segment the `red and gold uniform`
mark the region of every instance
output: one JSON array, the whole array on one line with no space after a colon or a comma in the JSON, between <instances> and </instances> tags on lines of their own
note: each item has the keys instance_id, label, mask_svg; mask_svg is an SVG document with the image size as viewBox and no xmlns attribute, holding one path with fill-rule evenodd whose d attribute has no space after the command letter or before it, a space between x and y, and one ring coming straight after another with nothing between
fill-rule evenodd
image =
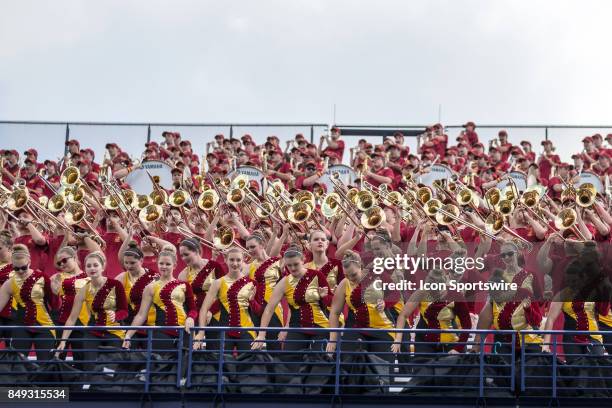
<instances>
[{"instance_id":1,"label":"red and gold uniform","mask_svg":"<svg viewBox=\"0 0 612 408\"><path fill-rule=\"evenodd\" d=\"M438 330L443 329L462 329L467 330L458 334L450 333L429 332L425 334L417 333L416 342L423 341L433 344L416 344L414 349L418 352L428 352L443 344L445 347L449 347L459 352L463 352L469 335L468 330L471 329L471 321L469 313L469 308L467 303L461 294L455 293L447 299L441 300L429 299L427 295L419 304L420 318L416 328L422 328Z\"/></svg>"},{"instance_id":2,"label":"red and gold uniform","mask_svg":"<svg viewBox=\"0 0 612 408\"><path fill-rule=\"evenodd\" d=\"M114 279L107 278L106 282L99 289L95 290L90 280L85 285L85 303L90 315L90 326L119 326L121 321L125 319L128 315L128 307L124 289L120 282ZM114 330L110 329L108 333L122 339L125 337L125 330ZM96 331L92 331L91 334L98 337L103 337L105 332Z\"/></svg>"},{"instance_id":3,"label":"red and gold uniform","mask_svg":"<svg viewBox=\"0 0 612 408\"><path fill-rule=\"evenodd\" d=\"M0 286L2 286L6 281L12 277L12 265L9 263L5 263L0 266ZM0 311L0 322L7 322L11 317L11 313L12 297L11 299L4 308L4 309Z\"/></svg>"},{"instance_id":4,"label":"red and gold uniform","mask_svg":"<svg viewBox=\"0 0 612 408\"><path fill-rule=\"evenodd\" d=\"M128 313L130 317L128 320L133 320L140 308L144 291L148 285L159 277L157 272L145 269L145 273L135 279L126 271L123 278L122 284L124 288L128 304ZM151 306L147 317L146 324L154 327L156 318L155 309Z\"/></svg>"},{"instance_id":5,"label":"red and gold uniform","mask_svg":"<svg viewBox=\"0 0 612 408\"><path fill-rule=\"evenodd\" d=\"M280 257L271 257L263 262L255 261L251 262L249 266L249 277L255 284L256 290L255 299L264 309L269 301L274 288L282 276L280 264ZM281 306L277 305L275 309L273 317L270 324L271 327L281 327L283 324L283 314ZM260 319L254 318L257 322Z\"/></svg>"},{"instance_id":6,"label":"red and gold uniform","mask_svg":"<svg viewBox=\"0 0 612 408\"><path fill-rule=\"evenodd\" d=\"M254 299L256 290L255 283L247 276L233 279L226 275L219 279L219 289L217 295L220 305L220 325L224 326L240 328L241 327L253 327L255 326L251 317L251 312L259 314L262 312L260 304ZM229 350L235 347L239 350L248 350L250 347L250 342L256 337L256 333L253 331L229 330L227 335L225 347Z\"/></svg>"},{"instance_id":7,"label":"red and gold uniform","mask_svg":"<svg viewBox=\"0 0 612 408\"><path fill-rule=\"evenodd\" d=\"M54 325L49 312L57 305L57 297L52 293L49 278L38 270L34 270L29 276L25 277L13 272L8 281L11 287L12 296L12 317L15 324L26 326L40 326L40 329L32 329L20 328L12 330L12 348L26 355L34 344L37 360L51 360L50 350L54 347L56 334L55 330L43 329Z\"/></svg>"},{"instance_id":8,"label":"red and gold uniform","mask_svg":"<svg viewBox=\"0 0 612 408\"><path fill-rule=\"evenodd\" d=\"M512 330L519 332L534 330L538 330L541 324L542 316L538 302L531 302L530 299L533 295L534 276L524 269L514 275L504 272L502 275L503 280L508 283L516 283L519 288L514 296L508 300L492 301L493 323L494 328L500 330ZM542 342L541 336L534 334L525 334L524 339L526 344L538 344ZM506 335L495 335L495 342L511 343L511 337ZM521 344L521 336L517 333L516 338L516 344L518 348Z\"/></svg>"},{"instance_id":9,"label":"red and gold uniform","mask_svg":"<svg viewBox=\"0 0 612 408\"><path fill-rule=\"evenodd\" d=\"M90 280L85 273L82 272L78 275L73 275L65 273L60 273L61 281L60 289L58 294L60 298L61 302L58 319L59 324L64 325L71 313L76 295L81 288ZM83 304L76 324L87 325L89 321L89 313L85 304Z\"/></svg>"},{"instance_id":10,"label":"red and gold uniform","mask_svg":"<svg viewBox=\"0 0 612 408\"><path fill-rule=\"evenodd\" d=\"M153 303L156 313L156 326L184 326L186 318L190 317L196 320L198 313L191 285L187 282L175 279L165 283L158 281L153 281ZM178 337L178 331L173 329L170 329L161 331L167 336L174 337Z\"/></svg>"},{"instance_id":11,"label":"red and gold uniform","mask_svg":"<svg viewBox=\"0 0 612 408\"><path fill-rule=\"evenodd\" d=\"M304 328L313 327L329 328L329 323L327 312L327 307L331 306L332 295L325 277L319 270L307 269L307 271L301 278L296 278L291 275L287 275L284 291L291 313L289 324L290 327L300 327ZM328 288L328 295L322 298L319 294L318 288Z\"/></svg>"}]
</instances>

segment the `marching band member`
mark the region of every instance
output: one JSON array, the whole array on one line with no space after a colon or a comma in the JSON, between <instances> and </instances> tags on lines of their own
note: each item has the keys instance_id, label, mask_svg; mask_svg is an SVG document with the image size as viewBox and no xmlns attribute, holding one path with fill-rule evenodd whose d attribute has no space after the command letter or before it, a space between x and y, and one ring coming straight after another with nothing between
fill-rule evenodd
<instances>
[{"instance_id":1,"label":"marching band member","mask_svg":"<svg viewBox=\"0 0 612 408\"><path fill-rule=\"evenodd\" d=\"M344 255L342 262L346 277L341 280L335 291L330 314L330 328L339 328L339 318L346 304L349 311L346 321L346 328L365 328L380 329L380 332L347 332L342 335L342 351L356 351L361 343L366 350L376 354L391 364L395 358L389 351L394 336L389 330L394 328L394 319L388 309L393 307L399 299L399 292L387 293L383 290L376 288L375 281L380 278L375 274L365 272L362 268L362 263L360 255L353 251L347 251ZM338 332L330 332L329 342L326 349L327 353L333 353L337 348Z\"/></svg>"},{"instance_id":2,"label":"marching band member","mask_svg":"<svg viewBox=\"0 0 612 408\"><path fill-rule=\"evenodd\" d=\"M499 291L487 303L480 313L477 328L488 330L492 324L495 329L503 330L526 331L539 328L542 318L541 310L537 301L531 301L532 298L541 299L542 292L534 275L519 265L519 249L515 243L509 241L502 244L500 248L500 256L505 269L496 270L494 274L500 282L515 283L518 289L514 290ZM502 344L502 350L511 351L510 336L502 335L495 335L494 341ZM526 345L541 343L542 337L528 333L525 337ZM472 351L476 352L480 350L480 335L476 334ZM516 336L517 346L516 351L521 349L520 336Z\"/></svg>"},{"instance_id":3,"label":"marching band member","mask_svg":"<svg viewBox=\"0 0 612 408\"><path fill-rule=\"evenodd\" d=\"M193 326L198 312L195 306L195 300L191 286L188 282L178 280L173 277L173 273L176 266L176 254L173 246L166 246L160 252L158 258L158 264L159 278L148 285L143 294L141 304L138 312L132 321L131 326L140 326L146 321L149 309L153 306L156 311L156 326L182 326L188 334ZM188 337L184 336L184 344L180 345L177 344L179 337L178 331L174 329L168 329L153 332L154 340L153 349L158 350L176 349L177 345L180 347L187 343ZM136 330L128 330L122 347L129 347Z\"/></svg>"},{"instance_id":4,"label":"marching band member","mask_svg":"<svg viewBox=\"0 0 612 408\"><path fill-rule=\"evenodd\" d=\"M416 328L421 329L465 329L460 334L454 333L424 333L418 332L415 337L415 353L421 354L444 352L451 353L460 353L464 351L471 327L471 320L467 303L461 293L455 292L450 292L446 289L439 290L430 289L414 291L404 306L397 320L397 329L403 329L407 318L418 308L420 315ZM448 284L448 275L442 270L434 269L428 274L425 283L430 284L436 283L444 285ZM403 336L403 332L397 332L391 350L399 354Z\"/></svg>"},{"instance_id":5,"label":"marching band member","mask_svg":"<svg viewBox=\"0 0 612 408\"><path fill-rule=\"evenodd\" d=\"M249 276L244 274L244 256L242 250L233 246L225 254L226 263L228 267L228 273L213 281L199 312L199 326L205 328L207 324L207 315L214 302L218 302L220 306L220 316L219 325L235 328L255 327L250 313L260 313L261 305L255 300L255 283ZM223 349L231 352L234 348L239 352L250 350L250 346L256 335L255 331L241 330L232 330L226 333ZM194 349L202 348L202 342L205 338L205 330L201 330L195 337ZM210 341L206 343L207 350L220 349L220 345Z\"/></svg>"},{"instance_id":6,"label":"marching band member","mask_svg":"<svg viewBox=\"0 0 612 408\"><path fill-rule=\"evenodd\" d=\"M187 282L191 285L195 299L195 304L196 310L200 310L204 301L205 297L213 282L223 276L226 272L219 263L214 260L202 258L202 249L199 241L193 238L187 238L182 241L179 246L179 253L183 261L188 266L181 271L178 277L179 280ZM215 302L209 309L211 312L211 317L208 326L215 326L219 325L219 303ZM220 333L217 332L211 332L208 338L212 339Z\"/></svg>"},{"instance_id":7,"label":"marching band member","mask_svg":"<svg viewBox=\"0 0 612 408\"><path fill-rule=\"evenodd\" d=\"M276 245L272 253L268 255L264 246L264 239L261 233L256 232L247 238L246 243L246 248L251 258L251 262L247 265L249 278L255 282L256 291L254 300L262 306L260 312L264 310L271 298L273 291L282 277L281 264L281 258L277 255L280 250L280 246ZM267 350L280 350L283 337L283 332L276 333L270 332L266 332ZM284 327L283 313L282 306L280 304L276 305L267 327ZM251 316L258 327L261 322L260 313L255 313ZM278 243L285 241L286 234L285 231ZM275 337L277 341L272 341Z\"/></svg>"},{"instance_id":8,"label":"marching band member","mask_svg":"<svg viewBox=\"0 0 612 408\"><path fill-rule=\"evenodd\" d=\"M144 254L135 242L131 242L123 253L122 262L126 271L119 274L116 278L123 285L128 303L128 320L131 321L138 314L142 301L144 291L149 284L159 278L157 269L147 269L143 267ZM147 315L146 324L150 326L154 326L156 321L155 308L150 308ZM145 338L147 334L143 331L139 331L134 335L140 339Z\"/></svg>"},{"instance_id":9,"label":"marching band member","mask_svg":"<svg viewBox=\"0 0 612 408\"><path fill-rule=\"evenodd\" d=\"M57 305L57 301L52 292L49 278L40 271L32 269L30 253L27 247L22 244L15 244L12 249L11 259L12 263L12 275L0 288L0 311L4 309L13 298L14 307L12 316L14 324L22 326L39 326L40 328L29 329L21 328L13 330L11 346L15 350L27 355L33 345L38 361L48 361L51 357L50 351L55 343L55 331L44 327L54 326L49 312Z\"/></svg>"},{"instance_id":10,"label":"marching band member","mask_svg":"<svg viewBox=\"0 0 612 408\"><path fill-rule=\"evenodd\" d=\"M60 297L61 304L58 315L56 320L59 325L65 325L72 311L74 303L78 293L85 285L89 280L87 274L81 270L78 258L75 250L71 247L61 247L55 255L55 265L58 271L50 278L52 292ZM83 331L72 331L69 341L75 360L84 360L84 357L80 350L85 348L82 340L85 334ZM89 313L86 305L84 303L74 324L81 326L87 326L89 323ZM57 335L61 338L63 334L61 330Z\"/></svg>"},{"instance_id":11,"label":"marching band member","mask_svg":"<svg viewBox=\"0 0 612 408\"><path fill-rule=\"evenodd\" d=\"M5 230L0 231L0 287L8 280L12 277L12 270L13 270L11 262L12 255L13 239L9 231ZM11 331L8 329L4 329L1 327L13 324L11 316L12 301L12 297L11 297L4 308L0 310L0 339L4 339L5 345L7 347L11 336Z\"/></svg>"},{"instance_id":12,"label":"marching band member","mask_svg":"<svg viewBox=\"0 0 612 408\"><path fill-rule=\"evenodd\" d=\"M291 246L283 254L283 263L290 273L278 282L262 315L259 334L252 344L252 349L256 350L265 347L266 331L276 307L284 297L289 305L289 314L288 323L289 327L303 328L303 331L292 331L287 334L284 351L294 351L308 349L312 346L316 348L326 336L322 333L309 331L306 329L314 327L329 328L329 321L327 315L327 308L331 303L332 298L326 278L320 271L306 268L304 264L303 253L298 247Z\"/></svg>"},{"instance_id":13,"label":"marching band member","mask_svg":"<svg viewBox=\"0 0 612 408\"><path fill-rule=\"evenodd\" d=\"M85 270L88 280L78 292L74 301L70 315L66 321L65 326L74 326L82 313L82 307L86 306L90 318L89 327L103 326L118 326L128 315L128 307L124 289L119 281L104 276L106 261L105 255L101 252L91 252L85 259ZM84 335L84 350L83 355L85 360L90 361L96 360L99 346L104 346L120 348L125 334L125 330L107 329L88 330ZM62 333L61 340L57 348L58 352L66 349L66 344L72 333L72 329L65 329ZM90 362L84 364L88 371L93 368L94 363Z\"/></svg>"}]
</instances>

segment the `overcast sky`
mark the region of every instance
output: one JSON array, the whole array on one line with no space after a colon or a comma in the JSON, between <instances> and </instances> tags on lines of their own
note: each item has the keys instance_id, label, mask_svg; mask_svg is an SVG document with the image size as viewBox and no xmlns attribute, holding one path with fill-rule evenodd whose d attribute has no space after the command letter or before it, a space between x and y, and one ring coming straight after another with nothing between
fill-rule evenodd
<instances>
[{"instance_id":1,"label":"overcast sky","mask_svg":"<svg viewBox=\"0 0 612 408\"><path fill-rule=\"evenodd\" d=\"M610 52L612 1L317 1L101 1L1 1L0 6L0 119L174 122L331 122L334 103L337 123L384 124L417 124L437 122L440 105L443 124L459 124L468 120L491 124L611 124L612 56ZM0 125L0 142L4 147L49 149L49 140L61 140L63 130L31 131ZM550 134L563 154L582 149L578 140L592 131ZM125 133L85 135L79 134L98 148L104 138L124 140ZM532 132L510 133L513 143L528 136L540 139ZM140 145L143 135L140 129L136 137Z\"/></svg>"}]
</instances>

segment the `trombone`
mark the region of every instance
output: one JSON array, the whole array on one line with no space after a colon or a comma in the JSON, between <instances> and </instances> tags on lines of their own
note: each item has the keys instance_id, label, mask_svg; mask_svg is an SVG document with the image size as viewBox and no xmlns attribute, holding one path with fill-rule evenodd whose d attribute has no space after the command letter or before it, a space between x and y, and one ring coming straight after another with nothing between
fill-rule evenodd
<instances>
[{"instance_id":1,"label":"trombone","mask_svg":"<svg viewBox=\"0 0 612 408\"><path fill-rule=\"evenodd\" d=\"M89 222L86 218L87 213L87 209L85 205L81 203L75 202L70 204L69 204L65 215L66 223L71 226L76 225L82 222L90 231L93 235L95 240L102 243L105 242L95 229Z\"/></svg>"},{"instance_id":2,"label":"trombone","mask_svg":"<svg viewBox=\"0 0 612 408\"><path fill-rule=\"evenodd\" d=\"M501 213L496 211L492 211L489 215L485 221L485 228L489 234L492 234L496 237L493 239L498 239L496 234L497 234L503 230L513 236L524 245L529 253L533 248L533 244L525 239L519 235L514 231L505 225L504 217Z\"/></svg>"}]
</instances>

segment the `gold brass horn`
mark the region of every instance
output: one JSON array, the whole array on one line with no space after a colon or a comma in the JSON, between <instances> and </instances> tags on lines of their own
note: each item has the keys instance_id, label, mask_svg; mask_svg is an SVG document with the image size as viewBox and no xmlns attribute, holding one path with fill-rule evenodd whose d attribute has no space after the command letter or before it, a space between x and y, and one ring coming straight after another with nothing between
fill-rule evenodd
<instances>
[{"instance_id":1,"label":"gold brass horn","mask_svg":"<svg viewBox=\"0 0 612 408\"><path fill-rule=\"evenodd\" d=\"M499 203L501 200L501 193L500 189L499 189L495 187L491 188L486 192L484 197L486 202L489 206L492 209L496 208Z\"/></svg>"},{"instance_id":2,"label":"gold brass horn","mask_svg":"<svg viewBox=\"0 0 612 408\"><path fill-rule=\"evenodd\" d=\"M405 201L401 193L397 191L392 191L388 193L383 201L384 205L391 206L402 207L405 205Z\"/></svg>"},{"instance_id":3,"label":"gold brass horn","mask_svg":"<svg viewBox=\"0 0 612 408\"><path fill-rule=\"evenodd\" d=\"M287 219L292 223L301 223L307 220L310 216L312 212L312 208L306 203L302 203L298 202L293 204L288 208L287 215Z\"/></svg>"},{"instance_id":4,"label":"gold brass horn","mask_svg":"<svg viewBox=\"0 0 612 408\"><path fill-rule=\"evenodd\" d=\"M514 203L511 199L500 200L498 207L498 211L503 215L508 215L512 213L514 209Z\"/></svg>"},{"instance_id":5,"label":"gold brass horn","mask_svg":"<svg viewBox=\"0 0 612 408\"><path fill-rule=\"evenodd\" d=\"M433 194L431 189L428 187L422 187L417 190L417 197L420 202L424 205L428 202L433 198Z\"/></svg>"},{"instance_id":6,"label":"gold brass horn","mask_svg":"<svg viewBox=\"0 0 612 408\"><path fill-rule=\"evenodd\" d=\"M558 214L554 221L556 228L560 230L564 230L573 227L575 224L577 219L577 215L575 210L571 208L566 208L558 213Z\"/></svg>"},{"instance_id":7,"label":"gold brass horn","mask_svg":"<svg viewBox=\"0 0 612 408\"><path fill-rule=\"evenodd\" d=\"M161 206L154 204L150 204L139 211L139 219L144 223L153 223L157 221L161 218L163 213L163 209Z\"/></svg>"},{"instance_id":8,"label":"gold brass horn","mask_svg":"<svg viewBox=\"0 0 612 408\"><path fill-rule=\"evenodd\" d=\"M529 190L531 191L525 191L522 195L520 199L520 202L526 206L526 207L531 208L535 207L538 203L540 197L538 191L534 190Z\"/></svg>"},{"instance_id":9,"label":"gold brass horn","mask_svg":"<svg viewBox=\"0 0 612 408\"><path fill-rule=\"evenodd\" d=\"M231 189L242 189L247 188L249 184L249 180L247 176L243 174L240 174L233 179L231 183Z\"/></svg>"},{"instance_id":10,"label":"gold brass horn","mask_svg":"<svg viewBox=\"0 0 612 408\"><path fill-rule=\"evenodd\" d=\"M64 195L59 193L51 197L47 204L47 208L53 213L56 213L62 211L65 207L67 203L67 201Z\"/></svg>"},{"instance_id":11,"label":"gold brass horn","mask_svg":"<svg viewBox=\"0 0 612 408\"><path fill-rule=\"evenodd\" d=\"M154 203L152 201L151 199L148 195L140 194L136 196L136 209L141 210L150 205Z\"/></svg>"},{"instance_id":12,"label":"gold brass horn","mask_svg":"<svg viewBox=\"0 0 612 408\"><path fill-rule=\"evenodd\" d=\"M443 204L440 200L436 199L431 199L424 204L424 209L428 216L433 217L435 216L439 208L441 208Z\"/></svg>"},{"instance_id":13,"label":"gold brass horn","mask_svg":"<svg viewBox=\"0 0 612 408\"><path fill-rule=\"evenodd\" d=\"M310 202L312 207L313 205L314 207L315 198L315 194L307 190L301 190L295 194L294 197L294 202Z\"/></svg>"},{"instance_id":14,"label":"gold brass horn","mask_svg":"<svg viewBox=\"0 0 612 408\"><path fill-rule=\"evenodd\" d=\"M219 201L219 197L216 191L210 189L201 193L197 201L197 204L200 209L204 211L209 211L215 208Z\"/></svg>"},{"instance_id":15,"label":"gold brass horn","mask_svg":"<svg viewBox=\"0 0 612 408\"><path fill-rule=\"evenodd\" d=\"M129 207L129 208L133 208L136 201L137 195L135 191L130 189L124 189L126 190L122 190L123 202L124 200L125 205Z\"/></svg>"},{"instance_id":16,"label":"gold brass horn","mask_svg":"<svg viewBox=\"0 0 612 408\"><path fill-rule=\"evenodd\" d=\"M77 183L70 187L66 197L69 204L70 203L82 203L85 195L85 192L83 188L80 184L81 183Z\"/></svg>"},{"instance_id":17,"label":"gold brass horn","mask_svg":"<svg viewBox=\"0 0 612 408\"><path fill-rule=\"evenodd\" d=\"M107 195L103 200L103 204L105 209L108 210L115 210L119 207L119 203L117 201L116 197L115 197L111 195Z\"/></svg>"},{"instance_id":18,"label":"gold brass horn","mask_svg":"<svg viewBox=\"0 0 612 408\"><path fill-rule=\"evenodd\" d=\"M235 188L231 190L230 190L227 195L227 200L231 205L236 206L243 202L245 200L246 196L246 195L243 189Z\"/></svg>"},{"instance_id":19,"label":"gold brass horn","mask_svg":"<svg viewBox=\"0 0 612 408\"><path fill-rule=\"evenodd\" d=\"M459 217L460 211L458 207L452 204L446 204L439 208L444 212L436 212L435 218L438 223L442 225L450 225L457 220L455 219ZM453 214L450 216L444 213Z\"/></svg>"},{"instance_id":20,"label":"gold brass horn","mask_svg":"<svg viewBox=\"0 0 612 408\"><path fill-rule=\"evenodd\" d=\"M351 188L347 193L346 195L349 200L355 205L356 205L359 191L357 188Z\"/></svg>"},{"instance_id":21,"label":"gold brass horn","mask_svg":"<svg viewBox=\"0 0 612 408\"><path fill-rule=\"evenodd\" d=\"M265 201L258 206L255 210L256 215L261 219L266 219L271 215L273 211L273 207L272 206L269 202Z\"/></svg>"},{"instance_id":22,"label":"gold brass horn","mask_svg":"<svg viewBox=\"0 0 612 408\"><path fill-rule=\"evenodd\" d=\"M490 233L496 235L501 232L504 226L504 219L502 214L493 210L487 217L485 221L485 230Z\"/></svg>"},{"instance_id":23,"label":"gold brass horn","mask_svg":"<svg viewBox=\"0 0 612 408\"><path fill-rule=\"evenodd\" d=\"M231 228L226 226L221 226L216 232L213 238L213 244L217 249L222 250L229 248L233 244L234 240L234 233Z\"/></svg>"},{"instance_id":24,"label":"gold brass horn","mask_svg":"<svg viewBox=\"0 0 612 408\"><path fill-rule=\"evenodd\" d=\"M363 227L369 229L374 229L380 226L386 220L386 216L382 208L377 206L373 206L364 212L361 216L360 222Z\"/></svg>"},{"instance_id":25,"label":"gold brass horn","mask_svg":"<svg viewBox=\"0 0 612 408\"><path fill-rule=\"evenodd\" d=\"M376 202L374 197L372 193L368 191L360 191L357 196L356 203L357 208L361 211L366 211L375 206Z\"/></svg>"},{"instance_id":26,"label":"gold brass horn","mask_svg":"<svg viewBox=\"0 0 612 408\"><path fill-rule=\"evenodd\" d=\"M80 173L79 169L75 166L69 166L61 173L60 180L60 185L67 187L71 187L77 184L80 178Z\"/></svg>"},{"instance_id":27,"label":"gold brass horn","mask_svg":"<svg viewBox=\"0 0 612 408\"><path fill-rule=\"evenodd\" d=\"M457 195L457 203L462 206L469 205L475 197L475 196L472 190L468 188L462 188Z\"/></svg>"},{"instance_id":28,"label":"gold brass horn","mask_svg":"<svg viewBox=\"0 0 612 408\"><path fill-rule=\"evenodd\" d=\"M185 191L181 189L177 189L169 196L168 200L169 204L173 207L182 207L187 204L188 197L188 193Z\"/></svg>"},{"instance_id":29,"label":"gold brass horn","mask_svg":"<svg viewBox=\"0 0 612 408\"><path fill-rule=\"evenodd\" d=\"M161 206L165 204L168 204L168 195L165 190L158 189L160 190L155 190L150 193L149 196L152 201L153 204L156 205Z\"/></svg>"},{"instance_id":30,"label":"gold brass horn","mask_svg":"<svg viewBox=\"0 0 612 408\"><path fill-rule=\"evenodd\" d=\"M590 183L584 183L577 189L575 199L578 206L586 208L591 206L595 203L597 193L595 187Z\"/></svg>"},{"instance_id":31,"label":"gold brass horn","mask_svg":"<svg viewBox=\"0 0 612 408\"><path fill-rule=\"evenodd\" d=\"M336 193L329 193L323 200L321 207L321 211L323 215L327 218L331 218L337 215L337 214L340 209L339 204L340 196Z\"/></svg>"},{"instance_id":32,"label":"gold brass horn","mask_svg":"<svg viewBox=\"0 0 612 408\"><path fill-rule=\"evenodd\" d=\"M12 192L9 196L7 203L7 208L12 211L16 211L22 209L27 205L29 197L27 191L24 189L17 189Z\"/></svg>"}]
</instances>

